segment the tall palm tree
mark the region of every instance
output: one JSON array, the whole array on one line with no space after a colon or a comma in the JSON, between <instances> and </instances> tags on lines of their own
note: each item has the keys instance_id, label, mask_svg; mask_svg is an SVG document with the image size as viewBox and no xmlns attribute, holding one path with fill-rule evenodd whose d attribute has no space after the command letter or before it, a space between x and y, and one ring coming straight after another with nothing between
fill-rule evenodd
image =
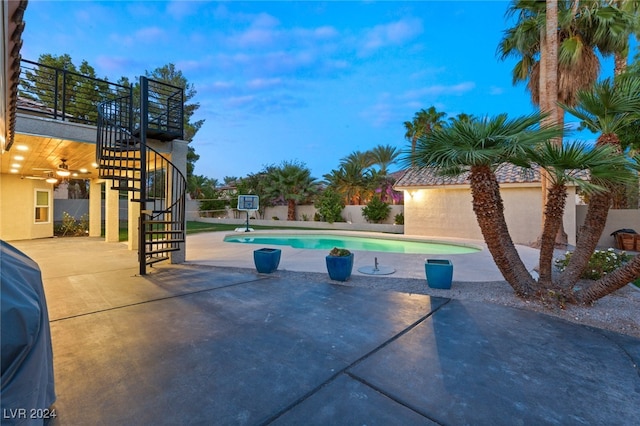
<instances>
[{"instance_id":1,"label":"tall palm tree","mask_svg":"<svg viewBox=\"0 0 640 426\"><path fill-rule=\"evenodd\" d=\"M391 165L395 164L400 155L400 150L397 148L390 145L378 145L369 151L370 156L372 164L379 166L379 172L384 175L388 174L388 169Z\"/></svg>"},{"instance_id":2,"label":"tall palm tree","mask_svg":"<svg viewBox=\"0 0 640 426\"><path fill-rule=\"evenodd\" d=\"M542 111L549 113L548 120L562 126L564 122L564 111L557 105L557 101L570 105L575 105L577 91L591 86L599 76L600 66L596 51L606 55L617 51L629 41L629 15L615 8L597 1L583 2L567 0L551 0L544 2L525 0L514 0L507 13L518 16L518 21L515 26L505 31L505 35L498 46L498 51L502 59L513 56L517 57L519 61L513 71L513 82L526 81L533 103L539 105ZM543 173L542 183L543 203L546 203L548 177ZM566 244L566 235L562 228L558 236L558 243ZM563 141L560 136L555 142L560 145Z\"/></svg>"},{"instance_id":3,"label":"tall palm tree","mask_svg":"<svg viewBox=\"0 0 640 426\"><path fill-rule=\"evenodd\" d=\"M425 135L419 139L415 152L408 159L418 167L434 167L440 174L457 175L467 172L471 188L473 209L485 241L497 266L519 297L532 297L535 290L535 282L520 258L509 233L504 215L504 208L495 171L502 164L523 155L541 141L555 137L561 132L556 128L539 124L542 117L538 114L534 114L509 120L505 113L490 119L453 120L450 125Z\"/></svg>"},{"instance_id":4,"label":"tall palm tree","mask_svg":"<svg viewBox=\"0 0 640 426\"><path fill-rule=\"evenodd\" d=\"M427 110L423 109L415 113L412 121L405 121L404 124L406 131L405 138L411 142L411 152L413 153L416 147L416 143L419 138L433 131L441 128L445 123L444 118L446 117L446 113L437 111L435 107L431 106Z\"/></svg>"}]
</instances>

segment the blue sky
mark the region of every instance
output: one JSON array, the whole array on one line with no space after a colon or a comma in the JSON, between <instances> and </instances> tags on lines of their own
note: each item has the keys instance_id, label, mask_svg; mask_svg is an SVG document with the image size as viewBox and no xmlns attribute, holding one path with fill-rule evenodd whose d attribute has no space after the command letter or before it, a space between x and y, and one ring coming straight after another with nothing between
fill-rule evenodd
<instances>
[{"instance_id":1,"label":"blue sky","mask_svg":"<svg viewBox=\"0 0 640 426\"><path fill-rule=\"evenodd\" d=\"M495 52L504 30L512 25L505 16L508 1L316 2L290 2L118 1L102 2L30 0L25 15L22 58L36 61L41 54L69 54L77 66L84 60L94 67L98 76L114 81L125 75L131 79L172 62L196 89L200 108L192 118L206 120L191 144L200 156L194 173L221 180L226 176L240 177L260 171L264 166L289 161L305 162L316 179L338 167L340 159L357 150L364 151L383 144L406 149L404 121L411 120L416 111L433 106L453 117L462 112L479 116L491 116L505 112L513 116L528 114L535 110L523 85L513 86L511 72L516 60L500 61ZM602 65L611 68L610 61Z\"/></svg>"}]
</instances>

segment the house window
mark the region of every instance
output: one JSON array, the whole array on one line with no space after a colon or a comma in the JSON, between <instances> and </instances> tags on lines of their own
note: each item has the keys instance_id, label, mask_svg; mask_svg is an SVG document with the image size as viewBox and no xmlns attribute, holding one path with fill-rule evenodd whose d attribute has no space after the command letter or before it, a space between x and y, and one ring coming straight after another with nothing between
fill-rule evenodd
<instances>
[{"instance_id":1,"label":"house window","mask_svg":"<svg viewBox=\"0 0 640 426\"><path fill-rule=\"evenodd\" d=\"M35 223L46 223L50 222L50 191L46 190L36 190L35 195Z\"/></svg>"}]
</instances>

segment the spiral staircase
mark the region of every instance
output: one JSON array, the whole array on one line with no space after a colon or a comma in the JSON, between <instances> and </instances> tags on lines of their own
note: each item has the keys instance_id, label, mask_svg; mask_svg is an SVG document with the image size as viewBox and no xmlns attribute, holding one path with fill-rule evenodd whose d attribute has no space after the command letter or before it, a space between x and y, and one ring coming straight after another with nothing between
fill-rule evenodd
<instances>
[{"instance_id":1,"label":"spiral staircase","mask_svg":"<svg viewBox=\"0 0 640 426\"><path fill-rule=\"evenodd\" d=\"M147 266L171 259L171 253L180 250L185 241L186 179L179 169L164 155L147 144L150 139L162 144L183 137L184 98L183 89L141 76L139 108L135 109L132 91L100 104L98 114L98 131L96 147L96 156L100 178L112 181L110 189L135 194L131 201L140 203L140 214L138 222L138 255L140 275L146 275Z\"/></svg>"}]
</instances>

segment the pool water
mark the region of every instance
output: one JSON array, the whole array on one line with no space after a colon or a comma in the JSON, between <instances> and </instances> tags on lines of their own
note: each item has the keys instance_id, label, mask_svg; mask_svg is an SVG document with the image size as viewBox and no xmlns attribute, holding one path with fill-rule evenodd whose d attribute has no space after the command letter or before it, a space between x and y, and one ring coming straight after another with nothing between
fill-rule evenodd
<instances>
[{"instance_id":1,"label":"pool water","mask_svg":"<svg viewBox=\"0 0 640 426\"><path fill-rule=\"evenodd\" d=\"M436 242L424 242L404 240L335 235L303 234L295 235L256 235L252 236L242 235L229 235L224 238L223 242L268 245L280 245L303 249L315 249L330 250L335 247L359 251L373 251L391 253L424 254L466 254L480 252L479 248L468 246Z\"/></svg>"}]
</instances>

